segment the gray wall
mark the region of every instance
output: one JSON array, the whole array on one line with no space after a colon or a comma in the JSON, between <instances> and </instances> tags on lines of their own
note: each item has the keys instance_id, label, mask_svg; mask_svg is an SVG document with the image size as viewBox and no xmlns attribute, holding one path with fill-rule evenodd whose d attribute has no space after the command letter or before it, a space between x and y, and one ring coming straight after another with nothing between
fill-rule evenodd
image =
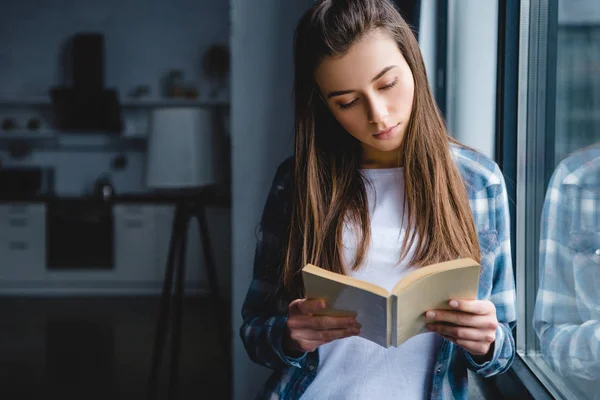
<instances>
[{"instance_id":1,"label":"gray wall","mask_svg":"<svg viewBox=\"0 0 600 400\"><path fill-rule=\"evenodd\" d=\"M494 158L495 144L496 95L498 3L496 0L450 0L448 6L447 101L448 106L447 117L450 133L461 142L478 150L489 157Z\"/></svg>"},{"instance_id":2,"label":"gray wall","mask_svg":"<svg viewBox=\"0 0 600 400\"><path fill-rule=\"evenodd\" d=\"M268 370L257 366L250 361L239 338L238 330L241 324L241 309L252 275L254 248L256 242L255 233L272 178L278 164L293 151L292 64L292 41L295 25L301 13L311 5L311 0L292 1L270 0L231 0L232 48L232 192L233 198L232 223L232 292L232 318L234 385L234 399L252 399L268 375Z\"/></svg>"},{"instance_id":3,"label":"gray wall","mask_svg":"<svg viewBox=\"0 0 600 400\"><path fill-rule=\"evenodd\" d=\"M0 95L5 96L46 96L49 86L62 82L59 59L65 40L78 31L97 31L105 34L105 70L106 86L118 88L124 96L130 88L138 84L149 84L156 94L160 78L169 68L182 68L187 79L201 86L203 96L208 93L207 82L201 77L201 56L208 45L215 42L227 43L229 32L228 16L229 6L228 1L196 0L175 0L171 1L121 0L22 0L3 2L0 14Z\"/></svg>"}]
</instances>

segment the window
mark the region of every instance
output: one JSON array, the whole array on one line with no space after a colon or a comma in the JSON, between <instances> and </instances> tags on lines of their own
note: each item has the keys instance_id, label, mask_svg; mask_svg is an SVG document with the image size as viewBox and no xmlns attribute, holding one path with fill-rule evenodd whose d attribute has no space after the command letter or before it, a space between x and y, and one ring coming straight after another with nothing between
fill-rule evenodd
<instances>
[{"instance_id":1,"label":"window","mask_svg":"<svg viewBox=\"0 0 600 400\"><path fill-rule=\"evenodd\" d=\"M575 399L597 399L600 392L600 2L596 0L521 0L520 21L517 170L516 241L517 289L518 304L517 352L542 383L556 398Z\"/></svg>"}]
</instances>

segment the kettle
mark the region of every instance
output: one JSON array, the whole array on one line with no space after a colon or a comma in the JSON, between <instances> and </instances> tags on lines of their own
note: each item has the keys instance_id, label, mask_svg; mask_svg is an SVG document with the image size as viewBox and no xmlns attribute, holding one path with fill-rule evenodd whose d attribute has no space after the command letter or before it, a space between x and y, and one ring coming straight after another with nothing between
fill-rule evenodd
<instances>
[{"instance_id":1,"label":"kettle","mask_svg":"<svg viewBox=\"0 0 600 400\"><path fill-rule=\"evenodd\" d=\"M114 193L114 188L108 176L102 175L95 181L93 193L94 197L101 201L107 202L113 199Z\"/></svg>"}]
</instances>

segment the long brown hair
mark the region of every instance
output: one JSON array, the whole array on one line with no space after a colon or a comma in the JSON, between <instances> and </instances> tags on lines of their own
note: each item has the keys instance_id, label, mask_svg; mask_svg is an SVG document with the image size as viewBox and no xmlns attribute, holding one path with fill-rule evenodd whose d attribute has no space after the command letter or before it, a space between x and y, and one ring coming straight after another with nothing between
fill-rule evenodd
<instances>
[{"instance_id":1,"label":"long brown hair","mask_svg":"<svg viewBox=\"0 0 600 400\"><path fill-rule=\"evenodd\" d=\"M354 43L375 29L382 29L393 37L412 71L415 89L412 112L402 145L404 167L406 207L410 233L401 244L401 257L407 257L410 247L415 246L410 264L420 266L461 257L470 257L479 261L480 249L465 186L452 159L450 143L456 143L447 133L444 122L430 91L423 61L416 39L411 29L395 7L387 0L319 0L301 18L296 29L294 41L295 161L292 211L287 248L285 255L283 281L286 292L290 298L303 297L303 287L300 270L307 262L335 272L346 273L342 256L342 229L346 221L360 228L357 256L352 269L356 269L364 258L370 238L370 226L365 181L360 173L361 159L361 147L359 141L346 132L334 118L320 97L313 72L325 57L345 54Z\"/></svg>"}]
</instances>

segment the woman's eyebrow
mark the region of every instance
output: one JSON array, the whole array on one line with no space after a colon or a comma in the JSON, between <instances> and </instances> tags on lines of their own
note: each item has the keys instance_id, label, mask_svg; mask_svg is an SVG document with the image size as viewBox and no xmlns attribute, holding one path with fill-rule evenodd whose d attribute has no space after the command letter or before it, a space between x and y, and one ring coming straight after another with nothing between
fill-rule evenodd
<instances>
[{"instance_id":1,"label":"woman's eyebrow","mask_svg":"<svg viewBox=\"0 0 600 400\"><path fill-rule=\"evenodd\" d=\"M351 89L349 90L333 91L328 93L327 98L328 99L332 98L333 97L342 95L354 92L355 90ZM370 82L374 82L381 77L390 70L398 66L396 65L391 65L386 67L375 76Z\"/></svg>"}]
</instances>

